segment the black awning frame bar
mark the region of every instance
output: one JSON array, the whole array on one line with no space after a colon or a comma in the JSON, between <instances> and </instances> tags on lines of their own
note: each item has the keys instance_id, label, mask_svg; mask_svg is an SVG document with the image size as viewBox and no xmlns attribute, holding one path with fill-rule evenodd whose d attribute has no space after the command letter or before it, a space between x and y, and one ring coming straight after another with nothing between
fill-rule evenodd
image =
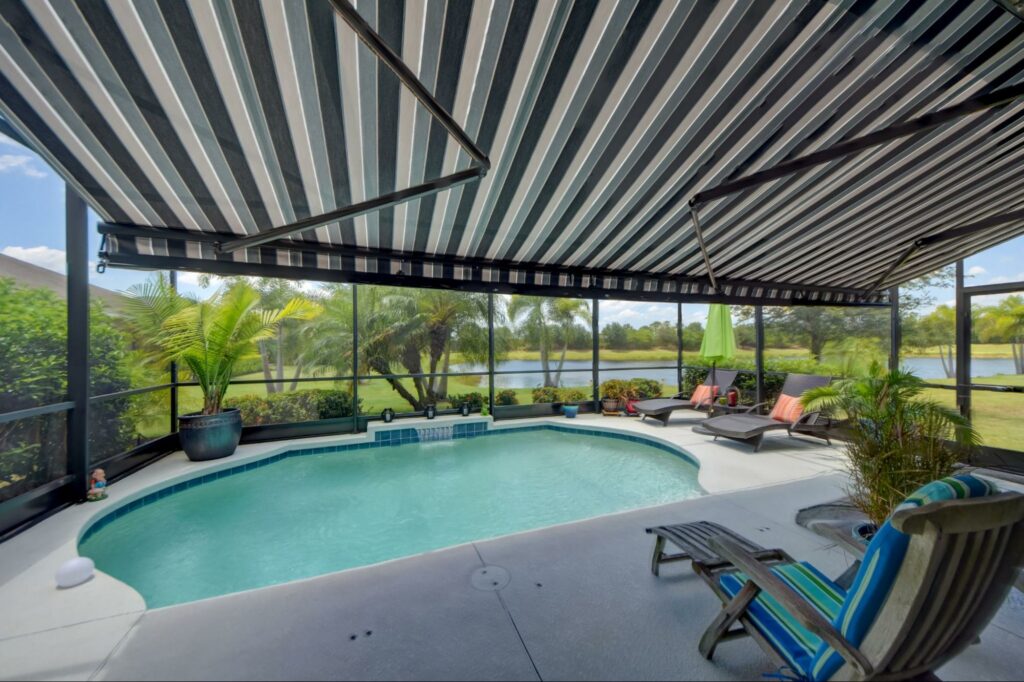
<instances>
[{"instance_id":1,"label":"black awning frame bar","mask_svg":"<svg viewBox=\"0 0 1024 682\"><path fill-rule=\"evenodd\" d=\"M915 240L883 273L865 295L870 295L880 290L891 275L900 267L910 259L919 249L960 237L969 235L999 225L1017 220L1024 220L1024 209L991 216L962 226L951 228L942 232Z\"/></svg>"},{"instance_id":2,"label":"black awning frame bar","mask_svg":"<svg viewBox=\"0 0 1024 682\"><path fill-rule=\"evenodd\" d=\"M658 273L602 269L562 268L555 265L503 260L490 260L439 254L414 253L381 248L377 249L322 244L317 242L277 241L272 247L332 256L372 259L379 258L473 269L527 270L549 275L553 278L566 274L576 277L606 277L651 279L691 284L706 284L708 279L701 277L676 277ZM223 235L187 231L183 229L159 228L128 224L100 223L96 227L102 236L179 240L215 245L223 241ZM724 286L839 294L862 298L871 293L859 288L793 284L739 279L722 280L715 278L716 285ZM114 265L140 265L156 256L140 256L136 259L128 254L117 254L112 257L101 251L101 261L109 260ZM216 273L218 266L229 261L207 260L207 272ZM197 271L196 259L184 259L190 261L190 266L175 269ZM604 289L591 288L599 297L604 297ZM331 271L318 270L322 279ZM401 284L401 276L397 276L393 284ZM259 268L261 264L249 264Z\"/></svg>"},{"instance_id":3,"label":"black awning frame bar","mask_svg":"<svg viewBox=\"0 0 1024 682\"><path fill-rule=\"evenodd\" d=\"M918 117L795 159L781 163L767 169L713 187L696 193L690 201L691 207L747 189L767 183L815 166L897 139L928 130L965 116L1009 103L1024 96L1024 82L967 100L959 104Z\"/></svg>"},{"instance_id":4,"label":"black awning frame bar","mask_svg":"<svg viewBox=\"0 0 1024 682\"><path fill-rule=\"evenodd\" d=\"M363 18L348 0L330 0L331 4L369 49L391 69L398 78L439 123L443 125L465 151L485 171L490 169L491 163L487 156L434 97L399 56L390 48L382 38Z\"/></svg>"},{"instance_id":5,"label":"black awning frame bar","mask_svg":"<svg viewBox=\"0 0 1024 682\"><path fill-rule=\"evenodd\" d=\"M348 0L330 0L332 7L365 44L395 75L424 107L436 121L440 123L473 160L469 168L408 188L384 194L374 198L254 234L229 240L215 245L216 252L228 253L261 245L343 220L390 207L408 201L424 197L482 178L491 167L491 161L404 62L363 18Z\"/></svg>"},{"instance_id":6,"label":"black awning frame bar","mask_svg":"<svg viewBox=\"0 0 1024 682\"><path fill-rule=\"evenodd\" d=\"M112 266L132 269L153 270L172 270L218 274L232 276L275 277L285 279L437 289L532 295L539 296L658 302L726 303L738 305L872 307L890 307L887 301L874 302L853 297L840 301L820 301L807 299L801 289L809 290L813 287L781 287L794 292L792 296L769 300L751 295L732 295L678 292L670 294L659 291L626 291L597 289L593 287L570 287L501 281L489 282L467 282L406 274L344 271L221 260L211 261L171 256L141 256L129 254L112 254L108 260Z\"/></svg>"},{"instance_id":7,"label":"black awning frame bar","mask_svg":"<svg viewBox=\"0 0 1024 682\"><path fill-rule=\"evenodd\" d=\"M408 188L389 193L364 201L251 235L214 243L215 249L221 253L228 253L261 245L293 236L306 231L376 211L415 199L434 194L470 182L478 180L486 173L484 169L475 165L470 168Z\"/></svg>"}]
</instances>

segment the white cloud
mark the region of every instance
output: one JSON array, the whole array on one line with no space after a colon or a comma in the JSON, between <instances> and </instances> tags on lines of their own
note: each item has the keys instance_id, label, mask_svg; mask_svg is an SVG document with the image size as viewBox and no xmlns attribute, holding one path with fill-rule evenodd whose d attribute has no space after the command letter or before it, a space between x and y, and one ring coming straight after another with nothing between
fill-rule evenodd
<instances>
[{"instance_id":1,"label":"white cloud","mask_svg":"<svg viewBox=\"0 0 1024 682\"><path fill-rule=\"evenodd\" d=\"M988 284L999 284L1024 281L1024 272L1020 272L1015 275L1005 276L1002 275L993 277L989 279Z\"/></svg>"},{"instance_id":2,"label":"white cloud","mask_svg":"<svg viewBox=\"0 0 1024 682\"><path fill-rule=\"evenodd\" d=\"M45 246L24 247L16 246L5 246L0 252L8 256L48 269L63 274L66 269L66 251Z\"/></svg>"},{"instance_id":3,"label":"white cloud","mask_svg":"<svg viewBox=\"0 0 1024 682\"><path fill-rule=\"evenodd\" d=\"M0 145L12 146L16 147L20 147L22 146L13 139L6 135L0 134Z\"/></svg>"},{"instance_id":4,"label":"white cloud","mask_svg":"<svg viewBox=\"0 0 1024 682\"><path fill-rule=\"evenodd\" d=\"M47 177L47 174L41 171L34 166L34 160L32 156L21 154L0 154L0 173L12 171L17 172L29 177L38 178Z\"/></svg>"},{"instance_id":5,"label":"white cloud","mask_svg":"<svg viewBox=\"0 0 1024 682\"><path fill-rule=\"evenodd\" d=\"M971 276L978 276L986 274L987 270L983 267L979 266L972 266L967 270L966 275Z\"/></svg>"}]
</instances>

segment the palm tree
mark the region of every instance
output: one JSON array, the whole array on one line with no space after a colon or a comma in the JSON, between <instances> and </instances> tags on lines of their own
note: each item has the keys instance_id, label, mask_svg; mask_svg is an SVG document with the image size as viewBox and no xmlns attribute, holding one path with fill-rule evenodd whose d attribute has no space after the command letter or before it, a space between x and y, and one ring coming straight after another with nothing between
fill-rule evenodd
<instances>
[{"instance_id":1,"label":"palm tree","mask_svg":"<svg viewBox=\"0 0 1024 682\"><path fill-rule=\"evenodd\" d=\"M324 287L316 300L322 312L314 325L303 325L299 331L301 337L300 350L297 360L297 365L312 368L313 373L321 375L325 373L340 376L347 376L353 372L353 298L351 285L331 284Z\"/></svg>"},{"instance_id":2,"label":"palm tree","mask_svg":"<svg viewBox=\"0 0 1024 682\"><path fill-rule=\"evenodd\" d=\"M180 296L164 283L157 281L150 287L143 286L130 297L129 310L137 324L155 330L154 344L164 359L182 363L199 384L204 397L202 415L218 414L237 363L256 358L258 342L275 336L281 323L290 319L308 319L319 313L319 308L305 299L294 298L279 310L263 310L259 308L261 295L246 282L237 282L221 290L207 301L195 302Z\"/></svg>"},{"instance_id":3,"label":"palm tree","mask_svg":"<svg viewBox=\"0 0 1024 682\"><path fill-rule=\"evenodd\" d=\"M926 388L925 382L910 372L901 369L885 370L875 361L864 377L844 379L803 393L802 401L806 409L831 411L847 418L849 426L845 447L851 472L851 496L860 509L879 526L909 494L925 483L950 475L956 464L964 459L980 442L980 437L968 420L956 411L922 395Z\"/></svg>"},{"instance_id":4,"label":"palm tree","mask_svg":"<svg viewBox=\"0 0 1024 682\"><path fill-rule=\"evenodd\" d=\"M544 382L545 387L559 387L561 374L572 333L579 322L589 322L591 318L589 306L586 301L579 299L556 298L513 295L508 306L508 317L525 336L537 339ZM552 373L550 366L550 357L555 345L560 342L562 347L556 372Z\"/></svg>"}]
</instances>

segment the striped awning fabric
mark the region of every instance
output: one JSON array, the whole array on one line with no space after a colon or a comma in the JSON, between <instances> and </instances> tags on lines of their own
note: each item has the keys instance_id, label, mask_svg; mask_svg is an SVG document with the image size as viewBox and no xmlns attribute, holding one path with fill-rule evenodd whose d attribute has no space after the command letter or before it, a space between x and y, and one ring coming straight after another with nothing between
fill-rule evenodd
<instances>
[{"instance_id":1,"label":"striped awning fabric","mask_svg":"<svg viewBox=\"0 0 1024 682\"><path fill-rule=\"evenodd\" d=\"M667 1L647 0L359 0L355 8L489 157L492 167L481 180L253 248L221 253L220 244L466 169L472 160L326 1L6 0L0 3L0 106L5 117L89 202L106 223L106 258L115 265L356 281L657 299L846 304L885 302L884 288L1024 233L1024 217L920 249L879 282L914 241L984 218L1024 209L1024 98L716 200L701 208L700 219L717 288L712 289L687 202L698 191L1024 81L1024 22L994 0Z\"/></svg>"}]
</instances>

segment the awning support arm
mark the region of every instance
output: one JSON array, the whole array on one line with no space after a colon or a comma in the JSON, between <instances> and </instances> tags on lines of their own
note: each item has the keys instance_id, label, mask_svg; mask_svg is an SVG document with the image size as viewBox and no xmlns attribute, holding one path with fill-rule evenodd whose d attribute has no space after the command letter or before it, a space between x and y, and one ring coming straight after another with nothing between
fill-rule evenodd
<instances>
[{"instance_id":1,"label":"awning support arm","mask_svg":"<svg viewBox=\"0 0 1024 682\"><path fill-rule=\"evenodd\" d=\"M1005 223L1024 219L1024 209L991 216L972 223L952 228L936 234L917 239L905 250L895 262L891 264L872 286L866 291L865 297L879 291L891 275L908 260L918 249L960 237L965 236Z\"/></svg>"},{"instance_id":2,"label":"awning support arm","mask_svg":"<svg viewBox=\"0 0 1024 682\"><path fill-rule=\"evenodd\" d=\"M967 115L1005 104L1024 96L1024 82L967 100L957 105L921 116L810 154L699 192L690 201L691 207L778 179L809 168L906 136L925 131Z\"/></svg>"},{"instance_id":3,"label":"awning support arm","mask_svg":"<svg viewBox=\"0 0 1024 682\"><path fill-rule=\"evenodd\" d=\"M718 289L714 272L704 239L697 209L693 200L690 200L690 207L694 230L698 245L702 254L711 288L713 292Z\"/></svg>"},{"instance_id":4,"label":"awning support arm","mask_svg":"<svg viewBox=\"0 0 1024 682\"><path fill-rule=\"evenodd\" d=\"M215 249L221 254L254 247L353 217L433 194L483 177L491 165L490 160L404 62L363 18L348 0L330 0L333 8L371 51L386 65L428 111L436 121L440 123L473 160L469 169L451 174L416 186L384 194L378 197L251 235L216 244Z\"/></svg>"},{"instance_id":5,"label":"awning support arm","mask_svg":"<svg viewBox=\"0 0 1024 682\"><path fill-rule=\"evenodd\" d=\"M303 232L426 196L463 184L477 180L484 175L484 169L475 166L466 170L455 173L415 186L382 195L378 197L337 209L265 231L216 244L215 249L222 254L258 246Z\"/></svg>"},{"instance_id":6,"label":"awning support arm","mask_svg":"<svg viewBox=\"0 0 1024 682\"><path fill-rule=\"evenodd\" d=\"M491 164L487 156L475 143L455 120L440 104L405 63L386 43L382 38L363 18L348 0L330 0L333 7L371 51L390 68L397 77L438 122L442 124L464 150L485 171L490 169Z\"/></svg>"}]
</instances>

